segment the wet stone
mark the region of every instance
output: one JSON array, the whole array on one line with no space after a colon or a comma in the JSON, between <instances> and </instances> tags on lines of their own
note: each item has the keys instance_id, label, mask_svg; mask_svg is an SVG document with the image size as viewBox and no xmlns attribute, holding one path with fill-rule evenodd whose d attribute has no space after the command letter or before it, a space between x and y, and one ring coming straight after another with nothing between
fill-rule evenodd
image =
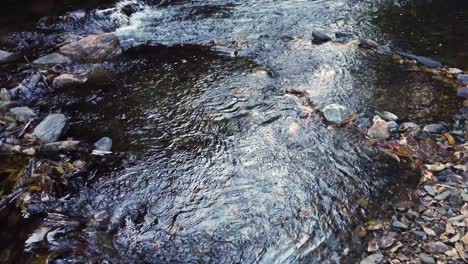
<instances>
[{"instance_id":1,"label":"wet stone","mask_svg":"<svg viewBox=\"0 0 468 264\"><path fill-rule=\"evenodd\" d=\"M27 107L14 107L9 110L10 113L14 116L17 121L21 122L25 122L29 121L32 118L37 116L37 114L31 109Z\"/></svg>"},{"instance_id":2,"label":"wet stone","mask_svg":"<svg viewBox=\"0 0 468 264\"><path fill-rule=\"evenodd\" d=\"M418 215L420 214L411 210L409 210L406 214L407 218L412 221L414 221L419 218L420 215Z\"/></svg>"},{"instance_id":3,"label":"wet stone","mask_svg":"<svg viewBox=\"0 0 468 264\"><path fill-rule=\"evenodd\" d=\"M41 140L45 142L54 142L60 139L60 138L66 131L68 123L66 116L62 114L50 114L33 130L33 135L37 137Z\"/></svg>"},{"instance_id":4,"label":"wet stone","mask_svg":"<svg viewBox=\"0 0 468 264\"><path fill-rule=\"evenodd\" d=\"M122 50L118 37L111 33L107 33L103 34L97 35L92 35L84 38L78 41L62 46L59 50L60 53L71 58L73 61L84 62L99 62L108 59L112 58L121 54Z\"/></svg>"},{"instance_id":5,"label":"wet stone","mask_svg":"<svg viewBox=\"0 0 468 264\"><path fill-rule=\"evenodd\" d=\"M372 40L368 39L360 39L360 43L359 46L364 48L373 49L377 48L379 45L378 43Z\"/></svg>"},{"instance_id":6,"label":"wet stone","mask_svg":"<svg viewBox=\"0 0 468 264\"><path fill-rule=\"evenodd\" d=\"M421 263L426 264L434 264L436 263L433 257L430 256L424 253L421 253L419 256L419 258L421 262Z\"/></svg>"},{"instance_id":7,"label":"wet stone","mask_svg":"<svg viewBox=\"0 0 468 264\"><path fill-rule=\"evenodd\" d=\"M46 55L37 59L32 63L36 64L68 64L72 63L72 60L69 58L59 53L52 53L47 55Z\"/></svg>"},{"instance_id":8,"label":"wet stone","mask_svg":"<svg viewBox=\"0 0 468 264\"><path fill-rule=\"evenodd\" d=\"M431 252L438 253L438 254L442 254L449 250L449 247L445 244L441 242L431 242L427 244L427 245Z\"/></svg>"},{"instance_id":9,"label":"wet stone","mask_svg":"<svg viewBox=\"0 0 468 264\"><path fill-rule=\"evenodd\" d=\"M367 257L360 262L360 264L378 264L383 262L384 260L384 256L381 254L374 254Z\"/></svg>"},{"instance_id":10,"label":"wet stone","mask_svg":"<svg viewBox=\"0 0 468 264\"><path fill-rule=\"evenodd\" d=\"M437 196L434 197L435 200L440 201L447 199L451 194L451 191L446 191L442 193L437 195Z\"/></svg>"},{"instance_id":11,"label":"wet stone","mask_svg":"<svg viewBox=\"0 0 468 264\"><path fill-rule=\"evenodd\" d=\"M94 145L97 150L106 151L111 151L112 145L112 139L111 139L108 137L104 137L95 142Z\"/></svg>"},{"instance_id":12,"label":"wet stone","mask_svg":"<svg viewBox=\"0 0 468 264\"><path fill-rule=\"evenodd\" d=\"M432 134L440 134L446 131L448 131L447 127L441 124L429 124L431 125L426 125L423 129L423 131Z\"/></svg>"},{"instance_id":13,"label":"wet stone","mask_svg":"<svg viewBox=\"0 0 468 264\"><path fill-rule=\"evenodd\" d=\"M432 187L433 186L427 185L426 184L423 188L426 193L433 197L437 195L436 194Z\"/></svg>"},{"instance_id":14,"label":"wet stone","mask_svg":"<svg viewBox=\"0 0 468 264\"><path fill-rule=\"evenodd\" d=\"M405 224L399 221L395 220L392 222L392 226L396 228L403 229L408 229L409 227Z\"/></svg>"},{"instance_id":15,"label":"wet stone","mask_svg":"<svg viewBox=\"0 0 468 264\"><path fill-rule=\"evenodd\" d=\"M315 31L313 33L312 31L313 41L315 42L322 43L327 42L332 40L331 37L321 32Z\"/></svg>"},{"instance_id":16,"label":"wet stone","mask_svg":"<svg viewBox=\"0 0 468 264\"><path fill-rule=\"evenodd\" d=\"M322 111L327 121L328 121L335 124L340 125L347 121L352 115L353 114L351 110L350 110L344 106L337 104L331 104L327 106Z\"/></svg>"},{"instance_id":17,"label":"wet stone","mask_svg":"<svg viewBox=\"0 0 468 264\"><path fill-rule=\"evenodd\" d=\"M376 114L382 118L383 120L391 122L389 121L398 121L398 116L392 113L387 111L379 112L377 110Z\"/></svg>"}]
</instances>

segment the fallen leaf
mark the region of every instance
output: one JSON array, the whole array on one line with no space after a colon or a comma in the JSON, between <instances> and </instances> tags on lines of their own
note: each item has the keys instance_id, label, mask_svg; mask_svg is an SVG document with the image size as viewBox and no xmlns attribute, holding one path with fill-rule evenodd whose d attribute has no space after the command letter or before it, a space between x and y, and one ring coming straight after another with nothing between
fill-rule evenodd
<instances>
[{"instance_id":1,"label":"fallen leaf","mask_svg":"<svg viewBox=\"0 0 468 264\"><path fill-rule=\"evenodd\" d=\"M64 174L65 172L64 168L60 167L55 167L55 168L60 174Z\"/></svg>"},{"instance_id":2,"label":"fallen leaf","mask_svg":"<svg viewBox=\"0 0 468 264\"><path fill-rule=\"evenodd\" d=\"M460 238L460 233L457 233L457 234L453 236L453 237L448 240L452 243L453 243L457 242Z\"/></svg>"},{"instance_id":3,"label":"fallen leaf","mask_svg":"<svg viewBox=\"0 0 468 264\"><path fill-rule=\"evenodd\" d=\"M32 156L36 154L36 152L34 148L30 148L26 149L22 151L24 154Z\"/></svg>"},{"instance_id":4,"label":"fallen leaf","mask_svg":"<svg viewBox=\"0 0 468 264\"><path fill-rule=\"evenodd\" d=\"M367 251L370 252L374 252L378 250L379 248L379 243L380 239L379 238L375 238L373 239L369 242Z\"/></svg>"},{"instance_id":5,"label":"fallen leaf","mask_svg":"<svg viewBox=\"0 0 468 264\"><path fill-rule=\"evenodd\" d=\"M386 235L380 238L379 244L379 248L380 248L384 249L389 247L393 244L395 240L396 234L395 232L391 232Z\"/></svg>"},{"instance_id":6,"label":"fallen leaf","mask_svg":"<svg viewBox=\"0 0 468 264\"><path fill-rule=\"evenodd\" d=\"M431 229L423 225L422 224L422 228L424 232L430 236L436 236L435 230L434 232L432 229Z\"/></svg>"},{"instance_id":7,"label":"fallen leaf","mask_svg":"<svg viewBox=\"0 0 468 264\"><path fill-rule=\"evenodd\" d=\"M30 191L41 191L42 189L42 187L38 185L34 185L30 187Z\"/></svg>"},{"instance_id":8,"label":"fallen leaf","mask_svg":"<svg viewBox=\"0 0 468 264\"><path fill-rule=\"evenodd\" d=\"M357 202L359 206L364 207L362 208L367 208L367 207L369 203L367 199L361 198L357 201Z\"/></svg>"},{"instance_id":9,"label":"fallen leaf","mask_svg":"<svg viewBox=\"0 0 468 264\"><path fill-rule=\"evenodd\" d=\"M457 251L457 249L453 248L445 252L446 255L455 260L458 259L459 259L459 255Z\"/></svg>"},{"instance_id":10,"label":"fallen leaf","mask_svg":"<svg viewBox=\"0 0 468 264\"><path fill-rule=\"evenodd\" d=\"M404 245L400 242L398 242L396 246L395 246L391 249L390 250L391 253L393 253L397 251L397 250L403 246Z\"/></svg>"},{"instance_id":11,"label":"fallen leaf","mask_svg":"<svg viewBox=\"0 0 468 264\"><path fill-rule=\"evenodd\" d=\"M455 247L458 252L458 253L462 259L466 262L467 262L466 255L465 250L464 252L464 247L459 243L455 243Z\"/></svg>"},{"instance_id":12,"label":"fallen leaf","mask_svg":"<svg viewBox=\"0 0 468 264\"><path fill-rule=\"evenodd\" d=\"M464 171L464 172L468 171L468 167L465 165L460 164L453 166L455 169Z\"/></svg>"},{"instance_id":13,"label":"fallen leaf","mask_svg":"<svg viewBox=\"0 0 468 264\"><path fill-rule=\"evenodd\" d=\"M468 245L468 231L461 239L462 242L466 245Z\"/></svg>"},{"instance_id":14,"label":"fallen leaf","mask_svg":"<svg viewBox=\"0 0 468 264\"><path fill-rule=\"evenodd\" d=\"M436 172L441 171L447 168L446 165L442 164L425 164L424 166L427 170L431 171L435 171Z\"/></svg>"},{"instance_id":15,"label":"fallen leaf","mask_svg":"<svg viewBox=\"0 0 468 264\"><path fill-rule=\"evenodd\" d=\"M374 225L369 225L368 228L368 230L373 231L374 231L378 230L382 228L382 224L379 223Z\"/></svg>"},{"instance_id":16,"label":"fallen leaf","mask_svg":"<svg viewBox=\"0 0 468 264\"><path fill-rule=\"evenodd\" d=\"M447 140L450 145L454 146L456 143L456 142L453 136L449 133L445 133L443 134L444 136Z\"/></svg>"},{"instance_id":17,"label":"fallen leaf","mask_svg":"<svg viewBox=\"0 0 468 264\"><path fill-rule=\"evenodd\" d=\"M448 235L455 234L455 230L452 225L453 224L448 223L447 225L446 223L446 228L445 233L450 234Z\"/></svg>"}]
</instances>

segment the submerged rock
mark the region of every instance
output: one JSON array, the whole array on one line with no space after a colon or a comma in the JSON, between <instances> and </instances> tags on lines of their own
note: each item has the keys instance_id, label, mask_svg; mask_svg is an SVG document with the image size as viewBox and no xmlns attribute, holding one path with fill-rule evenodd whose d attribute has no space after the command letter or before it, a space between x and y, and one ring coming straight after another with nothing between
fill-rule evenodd
<instances>
[{"instance_id":1,"label":"submerged rock","mask_svg":"<svg viewBox=\"0 0 468 264\"><path fill-rule=\"evenodd\" d=\"M398 54L404 58L415 60L419 63L427 67L432 68L441 68L443 65L439 62L429 58L421 56L417 56L412 54L402 52L398 52Z\"/></svg>"},{"instance_id":2,"label":"submerged rock","mask_svg":"<svg viewBox=\"0 0 468 264\"><path fill-rule=\"evenodd\" d=\"M60 53L69 57L74 61L83 62L99 62L103 60L109 59L119 55L123 52L118 37L111 33L106 33L104 34L96 35L92 35L84 38L78 41L62 46L59 50Z\"/></svg>"},{"instance_id":3,"label":"submerged rock","mask_svg":"<svg viewBox=\"0 0 468 264\"><path fill-rule=\"evenodd\" d=\"M21 122L25 122L29 121L32 118L37 116L37 114L31 109L27 107L14 107L9 110L10 113L14 116L17 121Z\"/></svg>"},{"instance_id":4,"label":"submerged rock","mask_svg":"<svg viewBox=\"0 0 468 264\"><path fill-rule=\"evenodd\" d=\"M98 140L98 141L94 143L94 145L96 148L96 150L105 151L111 151L112 145L112 139L111 139L108 137L104 137Z\"/></svg>"},{"instance_id":5,"label":"submerged rock","mask_svg":"<svg viewBox=\"0 0 468 264\"><path fill-rule=\"evenodd\" d=\"M32 63L36 64L68 64L72 63L72 60L69 58L59 53L52 53L47 55L46 55L37 59Z\"/></svg>"},{"instance_id":6,"label":"submerged rock","mask_svg":"<svg viewBox=\"0 0 468 264\"><path fill-rule=\"evenodd\" d=\"M368 130L367 134L370 138L377 139L386 139L390 137L391 135L389 128L386 121L382 120L379 116L375 116L373 120L373 123L372 127Z\"/></svg>"},{"instance_id":7,"label":"submerged rock","mask_svg":"<svg viewBox=\"0 0 468 264\"><path fill-rule=\"evenodd\" d=\"M41 140L45 142L54 142L60 139L60 138L66 131L68 123L66 116L62 114L50 114L33 130L33 135L37 137Z\"/></svg>"},{"instance_id":8,"label":"submerged rock","mask_svg":"<svg viewBox=\"0 0 468 264\"><path fill-rule=\"evenodd\" d=\"M446 131L448 131L448 129L445 125L439 124L429 124L431 125L426 125L423 129L423 131L432 134L440 134Z\"/></svg>"},{"instance_id":9,"label":"submerged rock","mask_svg":"<svg viewBox=\"0 0 468 264\"><path fill-rule=\"evenodd\" d=\"M61 74L53 80L53 84L52 82L54 88L61 88L72 85L80 84L86 82L86 78L80 78L70 74Z\"/></svg>"},{"instance_id":10,"label":"submerged rock","mask_svg":"<svg viewBox=\"0 0 468 264\"><path fill-rule=\"evenodd\" d=\"M325 107L322 111L327 121L328 121L335 124L340 125L350 119L353 113L353 112L344 106L337 104L330 104Z\"/></svg>"},{"instance_id":11,"label":"submerged rock","mask_svg":"<svg viewBox=\"0 0 468 264\"><path fill-rule=\"evenodd\" d=\"M361 37L359 46L364 48L371 49L376 49L379 45L378 43L372 40L368 39L362 39Z\"/></svg>"},{"instance_id":12,"label":"submerged rock","mask_svg":"<svg viewBox=\"0 0 468 264\"><path fill-rule=\"evenodd\" d=\"M315 31L313 33L312 31L313 41L315 42L322 43L327 42L333 40L329 36L321 32Z\"/></svg>"}]
</instances>

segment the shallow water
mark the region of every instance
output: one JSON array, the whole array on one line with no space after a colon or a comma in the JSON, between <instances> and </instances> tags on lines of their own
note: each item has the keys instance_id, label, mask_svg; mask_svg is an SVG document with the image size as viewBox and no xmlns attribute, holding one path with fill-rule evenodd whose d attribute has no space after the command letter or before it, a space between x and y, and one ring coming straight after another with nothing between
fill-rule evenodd
<instances>
[{"instance_id":1,"label":"shallow water","mask_svg":"<svg viewBox=\"0 0 468 264\"><path fill-rule=\"evenodd\" d=\"M101 170L95 179L66 202L69 213L80 212L82 218L92 218L97 212L106 211L112 217L108 229L111 235L103 236L91 226L82 231L91 250L78 249L73 257L109 259L115 262L234 263L337 263L355 260L360 254L361 246L353 238L352 227L367 220L355 202L362 197L378 202L398 170L394 163L379 161L377 154L363 144L362 138L352 129L331 127L318 116L303 118L303 110L295 97L285 93L289 87L307 90L315 107L320 108L330 103L338 103L348 106L368 119L372 118L374 109L392 111L403 118L423 124L441 120L449 121L452 114L461 104L451 87L435 80L429 74L411 70L410 66L397 64L387 57L349 45L330 43L319 45L311 44L311 32L316 29L331 34L342 31L384 42L391 40L375 20L388 4L346 0L298 1L228 1L179 1L165 5L149 6L131 16L128 24L118 27L116 32L126 47L147 45L129 49L122 57L103 65L115 76L110 84L102 86L89 85L56 92L47 99L53 110L65 111L73 119L68 135L93 140L109 135L114 141L114 151L126 153L126 158L121 166ZM88 26L94 31L96 24Z\"/></svg>"}]
</instances>

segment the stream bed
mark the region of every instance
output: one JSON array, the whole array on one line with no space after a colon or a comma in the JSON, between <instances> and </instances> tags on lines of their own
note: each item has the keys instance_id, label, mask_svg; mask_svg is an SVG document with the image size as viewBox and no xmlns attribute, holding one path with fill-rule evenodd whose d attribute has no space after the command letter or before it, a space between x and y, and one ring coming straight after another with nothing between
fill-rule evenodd
<instances>
[{"instance_id":1,"label":"stream bed","mask_svg":"<svg viewBox=\"0 0 468 264\"><path fill-rule=\"evenodd\" d=\"M95 141L104 135L114 140L113 151L122 153L124 160L114 167L97 169L93 178L77 192L65 198L63 212L71 217L92 218L104 214L109 216L109 222L103 229L90 225L82 227L78 249L61 252L62 258L79 261L89 259L120 263L354 263L360 258L363 247L354 236L352 229L369 218L358 205L358 199L368 199L377 210L390 185L400 181L400 167L365 144L354 131L335 127L316 117L304 117L296 98L285 92L291 88L306 90L317 110L331 103L339 103L352 109L364 119L371 120L375 110L393 112L403 120L426 124L439 121L450 122L452 114L463 104L452 87L408 66L396 63L390 58L349 45L336 43L312 44L311 35L316 29L332 36L337 32L345 32L355 36L371 38L394 48L436 58L452 66L465 67L467 41L466 4L450 2L448 14L459 14L455 21L439 17L440 21L462 33L449 39L438 33L438 27L426 27L427 2L398 6L391 1L320 0L316 1L294 0L213 0L209 1L170 1L156 4L146 3L128 18L86 17L73 25L54 22L52 32L38 34L115 32L127 50L123 55L101 66L113 75L111 81L101 85L86 85L71 89L52 91L37 104L40 108L64 113L72 119L67 136ZM415 24L419 34L408 33L408 20ZM437 7L442 1L432 1L429 6ZM429 37L420 42L419 33ZM13 39L21 34L8 32Z\"/></svg>"}]
</instances>

